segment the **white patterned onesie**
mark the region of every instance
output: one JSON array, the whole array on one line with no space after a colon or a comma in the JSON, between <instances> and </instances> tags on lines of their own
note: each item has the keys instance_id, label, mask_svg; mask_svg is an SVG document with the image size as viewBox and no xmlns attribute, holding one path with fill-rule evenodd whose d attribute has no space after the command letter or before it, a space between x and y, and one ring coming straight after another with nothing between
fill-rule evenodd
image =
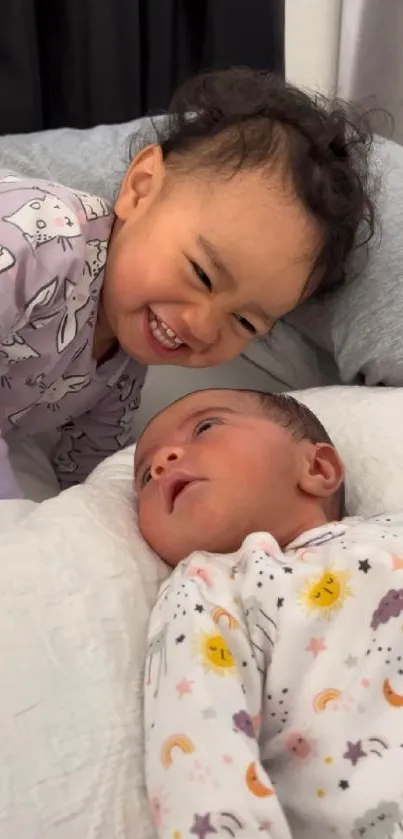
<instances>
[{"instance_id":1,"label":"white patterned onesie","mask_svg":"<svg viewBox=\"0 0 403 839\"><path fill-rule=\"evenodd\" d=\"M238 553L227 555L196 553L177 567L161 591L151 618L145 680L146 770L149 800L157 835L166 839L212 839L228 837L286 839L348 839L403 839L403 514L364 519L352 518L302 534L284 552L267 532L249 535Z\"/></svg>"}]
</instances>

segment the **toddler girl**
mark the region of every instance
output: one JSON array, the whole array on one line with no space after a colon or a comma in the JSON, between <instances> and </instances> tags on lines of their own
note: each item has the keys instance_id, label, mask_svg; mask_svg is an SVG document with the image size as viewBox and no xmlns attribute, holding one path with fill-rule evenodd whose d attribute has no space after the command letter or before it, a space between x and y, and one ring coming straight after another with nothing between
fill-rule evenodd
<instances>
[{"instance_id":1,"label":"toddler girl","mask_svg":"<svg viewBox=\"0 0 403 839\"><path fill-rule=\"evenodd\" d=\"M7 439L17 435L31 435L57 428L60 437L52 459L62 487L81 481L101 459L132 441L132 423L148 364L171 364L194 367L212 366L237 357L254 338L266 334L277 321L310 295L342 282L346 261L354 246L371 236L374 215L367 189L368 136L354 128L342 112L266 74L243 68L205 75L186 85L172 103L172 114L158 144L144 147L131 162L113 209L101 199L51 183L2 172L0 183L0 498L17 497L20 493L7 460Z\"/></svg>"}]
</instances>

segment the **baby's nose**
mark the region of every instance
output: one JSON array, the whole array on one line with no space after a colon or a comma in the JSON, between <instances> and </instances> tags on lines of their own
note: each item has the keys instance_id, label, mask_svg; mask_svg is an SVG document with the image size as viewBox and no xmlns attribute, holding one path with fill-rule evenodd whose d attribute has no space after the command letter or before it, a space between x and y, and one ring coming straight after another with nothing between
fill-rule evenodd
<instances>
[{"instance_id":1,"label":"baby's nose","mask_svg":"<svg viewBox=\"0 0 403 839\"><path fill-rule=\"evenodd\" d=\"M154 480L162 477L170 466L175 466L181 459L183 455L183 450L178 447L166 447L159 450L154 456L151 467L151 473Z\"/></svg>"}]
</instances>

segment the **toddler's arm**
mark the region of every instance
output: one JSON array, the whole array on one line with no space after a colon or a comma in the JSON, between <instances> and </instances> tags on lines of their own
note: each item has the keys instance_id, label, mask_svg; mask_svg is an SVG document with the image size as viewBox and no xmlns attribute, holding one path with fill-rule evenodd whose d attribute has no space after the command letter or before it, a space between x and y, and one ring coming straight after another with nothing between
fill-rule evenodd
<instances>
[{"instance_id":1,"label":"toddler's arm","mask_svg":"<svg viewBox=\"0 0 403 839\"><path fill-rule=\"evenodd\" d=\"M145 678L146 774L150 807L158 836L164 839L235 835L247 839L259 839L263 835L278 839L290 839L290 832L270 780L260 762L259 737L263 677L253 654L242 609L230 573L231 557L219 560L201 555L195 556L180 565L163 588L151 619Z\"/></svg>"},{"instance_id":2,"label":"toddler's arm","mask_svg":"<svg viewBox=\"0 0 403 839\"><path fill-rule=\"evenodd\" d=\"M5 422L7 402L13 404L14 398L27 383L21 376L18 362L30 360L30 379L35 380L43 370L42 352L34 349L20 333L29 326L39 337L41 325L53 318L61 318L66 306L65 289L65 278L70 276L70 268L83 260L85 238L79 218L81 204L75 195L62 187L26 178L0 170L0 436L8 434L9 424ZM22 494L15 480L9 460L6 442L2 439L0 443L0 498L19 498ZM44 354L54 352L57 359L56 347L44 344ZM33 389L31 402L35 402L35 393Z\"/></svg>"},{"instance_id":3,"label":"toddler's arm","mask_svg":"<svg viewBox=\"0 0 403 839\"><path fill-rule=\"evenodd\" d=\"M23 498L23 494L15 478L10 462L8 454L8 448L4 439L0 437L0 500Z\"/></svg>"},{"instance_id":4,"label":"toddler's arm","mask_svg":"<svg viewBox=\"0 0 403 839\"><path fill-rule=\"evenodd\" d=\"M125 375L125 387L119 386L119 381L108 392L90 411L67 423L60 429L61 436L53 454L52 460L60 484L63 489L82 482L102 460L134 442L133 417L140 400L140 395L144 380L145 370L141 370L136 362L130 360L128 369L132 368L132 375Z\"/></svg>"}]
</instances>

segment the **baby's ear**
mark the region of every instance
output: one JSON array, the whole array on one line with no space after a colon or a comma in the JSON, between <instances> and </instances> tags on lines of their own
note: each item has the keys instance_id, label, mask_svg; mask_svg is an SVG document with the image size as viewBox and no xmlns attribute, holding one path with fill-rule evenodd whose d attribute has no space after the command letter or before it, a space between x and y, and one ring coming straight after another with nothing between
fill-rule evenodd
<instances>
[{"instance_id":1,"label":"baby's ear","mask_svg":"<svg viewBox=\"0 0 403 839\"><path fill-rule=\"evenodd\" d=\"M324 499L330 497L338 490L344 479L344 469L342 461L334 446L327 443L319 443L315 444L303 441L304 448L303 459L301 466L299 485L301 490L307 494L315 497Z\"/></svg>"},{"instance_id":2,"label":"baby's ear","mask_svg":"<svg viewBox=\"0 0 403 839\"><path fill-rule=\"evenodd\" d=\"M149 201L160 191L165 175L165 165L163 159L161 147L157 145L150 145L141 150L133 159L122 181L118 197L115 204L115 212L120 221L126 221L129 216L145 199Z\"/></svg>"}]
</instances>

